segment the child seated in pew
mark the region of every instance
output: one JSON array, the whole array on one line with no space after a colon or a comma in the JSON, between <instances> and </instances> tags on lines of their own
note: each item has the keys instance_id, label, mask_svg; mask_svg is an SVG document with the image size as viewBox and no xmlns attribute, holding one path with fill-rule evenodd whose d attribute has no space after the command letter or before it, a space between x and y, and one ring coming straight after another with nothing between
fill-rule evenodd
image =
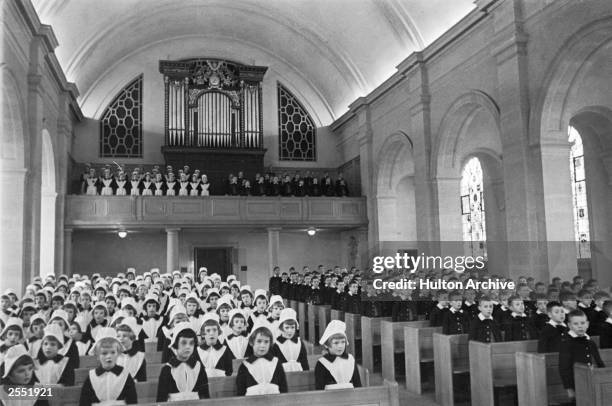
<instances>
[{"instance_id":1,"label":"child seated in pew","mask_svg":"<svg viewBox=\"0 0 612 406\"><path fill-rule=\"evenodd\" d=\"M507 325L507 321L511 315L512 311L508 307L508 298L513 295L508 291L501 291L499 294L499 303L494 303L494 309L492 315L497 324L502 328Z\"/></svg>"},{"instance_id":2,"label":"child seated in pew","mask_svg":"<svg viewBox=\"0 0 612 406\"><path fill-rule=\"evenodd\" d=\"M0 364L2 364L5 356L9 348L22 343L25 347L25 341L23 327L23 322L20 318L14 317L9 317L3 329L0 333L0 340L2 340L2 345L0 345Z\"/></svg>"},{"instance_id":3,"label":"child seated in pew","mask_svg":"<svg viewBox=\"0 0 612 406\"><path fill-rule=\"evenodd\" d=\"M283 299L280 295L273 295L270 299L270 303L268 307L268 316L267 320L270 325L275 338L275 339L280 336L281 332L279 328L279 321L281 312L284 308L284 304Z\"/></svg>"},{"instance_id":4,"label":"child seated in pew","mask_svg":"<svg viewBox=\"0 0 612 406\"><path fill-rule=\"evenodd\" d=\"M186 313L188 317L190 322L194 323L194 325L198 325L201 321L201 319L204 313L201 308L201 306L199 298L195 292L190 292L186 297L184 305L186 310Z\"/></svg>"},{"instance_id":5,"label":"child seated in pew","mask_svg":"<svg viewBox=\"0 0 612 406\"><path fill-rule=\"evenodd\" d=\"M109 317L112 317L117 310L117 298L111 293L107 293L105 296L104 300L108 311Z\"/></svg>"},{"instance_id":6,"label":"child seated in pew","mask_svg":"<svg viewBox=\"0 0 612 406\"><path fill-rule=\"evenodd\" d=\"M46 385L51 385L73 386L75 380L74 369L69 364L69 358L59 353L60 348L64 346L64 337L63 332L60 326L56 324L49 324L44 330L42 342L40 350L35 360L35 372L39 382Z\"/></svg>"},{"instance_id":7,"label":"child seated in pew","mask_svg":"<svg viewBox=\"0 0 612 406\"><path fill-rule=\"evenodd\" d=\"M267 295L265 290L259 289L255 291L254 297L255 307L248 319L248 331L252 331L254 325L257 320L267 321L268 315L266 309L268 305Z\"/></svg>"},{"instance_id":8,"label":"child seated in pew","mask_svg":"<svg viewBox=\"0 0 612 406\"><path fill-rule=\"evenodd\" d=\"M299 337L298 330L299 327L295 310L291 308L286 308L281 311L279 319L279 327L281 334L277 339L272 349L272 353L278 358L282 365L285 372L304 371L309 370L308 360L305 345Z\"/></svg>"},{"instance_id":9,"label":"child seated in pew","mask_svg":"<svg viewBox=\"0 0 612 406\"><path fill-rule=\"evenodd\" d=\"M168 325L160 328L157 340L157 351L162 351L162 362L166 362L174 355L171 347L172 337L172 333L174 326L180 323L187 322L189 321L186 312L186 310L183 305L177 302L172 308L170 312Z\"/></svg>"},{"instance_id":10,"label":"child seated in pew","mask_svg":"<svg viewBox=\"0 0 612 406\"><path fill-rule=\"evenodd\" d=\"M208 377L231 376L233 372L233 355L226 345L220 342L220 337L221 329L219 323L219 316L215 313L209 312L204 315L200 333L203 341L201 345L197 348L197 353L201 362L205 368Z\"/></svg>"},{"instance_id":11,"label":"child seated in pew","mask_svg":"<svg viewBox=\"0 0 612 406\"><path fill-rule=\"evenodd\" d=\"M142 382L147 381L145 353L138 348L135 343L141 328L134 317L125 317L120 323L116 329L117 331L117 337L123 348L122 354L118 357L117 364L127 369L133 379L137 382Z\"/></svg>"},{"instance_id":12,"label":"child seated in pew","mask_svg":"<svg viewBox=\"0 0 612 406\"><path fill-rule=\"evenodd\" d=\"M479 313L478 304L476 300L476 290L472 288L469 288L464 290L464 301L462 307L462 309L467 316L468 320L477 317L478 313Z\"/></svg>"},{"instance_id":13,"label":"child seated in pew","mask_svg":"<svg viewBox=\"0 0 612 406\"><path fill-rule=\"evenodd\" d=\"M250 348L248 342L248 334L246 330L246 319L241 309L232 309L229 313L229 326L233 331L226 337L225 344L227 345L235 359L243 359L247 354L247 348ZM252 348L250 352L248 355L252 355Z\"/></svg>"},{"instance_id":14,"label":"child seated in pew","mask_svg":"<svg viewBox=\"0 0 612 406\"><path fill-rule=\"evenodd\" d=\"M240 295L241 301L240 308L246 320L248 320L254 308L253 301L253 293L249 285L242 285L240 291Z\"/></svg>"},{"instance_id":15,"label":"child seated in pew","mask_svg":"<svg viewBox=\"0 0 612 406\"><path fill-rule=\"evenodd\" d=\"M604 349L608 348L612 348L612 301L608 300L603 303L603 310L608 317L602 322L598 328L599 335L600 341L600 348Z\"/></svg>"},{"instance_id":16,"label":"child seated in pew","mask_svg":"<svg viewBox=\"0 0 612 406\"><path fill-rule=\"evenodd\" d=\"M92 344L90 340L88 340L85 333L87 324L81 317L77 317L70 325L69 330L69 336L73 341L76 345L78 352L79 356L83 356L87 354L90 349Z\"/></svg>"},{"instance_id":17,"label":"child seated in pew","mask_svg":"<svg viewBox=\"0 0 612 406\"><path fill-rule=\"evenodd\" d=\"M161 369L158 383L157 402L204 399L209 398L208 379L206 371L199 358L196 352L197 342L197 334L192 328L191 323L185 321L176 324L173 330L171 346L174 348L174 355Z\"/></svg>"},{"instance_id":18,"label":"child seated in pew","mask_svg":"<svg viewBox=\"0 0 612 406\"><path fill-rule=\"evenodd\" d=\"M87 337L93 341L97 334L98 330L104 327L108 327L108 312L106 304L103 302L96 302L93 307L92 316L93 314L93 319L88 325L86 333Z\"/></svg>"},{"instance_id":19,"label":"child seated in pew","mask_svg":"<svg viewBox=\"0 0 612 406\"><path fill-rule=\"evenodd\" d=\"M64 340L63 345L59 352L62 355L66 356L69 360L68 367L75 369L79 367L80 360L79 359L79 354L77 346L73 339L69 335L69 326L67 313L63 310L60 309L53 312L49 321L49 325L56 324L60 327L63 333Z\"/></svg>"},{"instance_id":20,"label":"child seated in pew","mask_svg":"<svg viewBox=\"0 0 612 406\"><path fill-rule=\"evenodd\" d=\"M141 310L137 303L133 297L128 297L121 300L121 309L126 315L126 317L132 317L136 319L137 324L142 325L142 320L138 317L141 312ZM136 338L134 345L141 351L145 352L145 340L147 337L141 328Z\"/></svg>"},{"instance_id":21,"label":"child seated in pew","mask_svg":"<svg viewBox=\"0 0 612 406\"><path fill-rule=\"evenodd\" d=\"M502 341L502 336L500 326L492 317L493 307L493 302L489 296L482 296L479 302L479 315L470 322L469 340L473 340L486 343Z\"/></svg>"},{"instance_id":22,"label":"child seated in pew","mask_svg":"<svg viewBox=\"0 0 612 406\"><path fill-rule=\"evenodd\" d=\"M566 340L568 336L568 328L564 321L565 319L565 313L561 304L555 301L547 302L547 312L550 319L541 330L538 342L538 352L542 353L559 352L562 341Z\"/></svg>"},{"instance_id":23,"label":"child seated in pew","mask_svg":"<svg viewBox=\"0 0 612 406\"><path fill-rule=\"evenodd\" d=\"M593 300L594 308L590 314L589 323L589 328L587 332L590 335L600 335L599 329L609 316L606 313L603 308L605 301L610 300L610 295L606 292L600 291L593 294ZM588 313L586 317L589 317Z\"/></svg>"},{"instance_id":24,"label":"child seated in pew","mask_svg":"<svg viewBox=\"0 0 612 406\"><path fill-rule=\"evenodd\" d=\"M0 367L0 384L8 386L36 386L38 381L34 372L35 367L33 358L28 353L28 351L22 343L11 347L6 351L4 362ZM0 404L12 405L13 403L21 404L21 402L9 398L4 386L0 391ZM33 406L48 406L48 401L44 398L40 399L31 399L23 402Z\"/></svg>"},{"instance_id":25,"label":"child seated in pew","mask_svg":"<svg viewBox=\"0 0 612 406\"><path fill-rule=\"evenodd\" d=\"M127 369L117 364L117 360L122 349L121 345L116 336L116 331L109 327L104 327L98 330L94 347L99 364L95 369L90 370L81 390L79 406L90 406L94 404L107 402L109 403L120 403L121 401L127 404L137 404L138 402L136 389L134 381Z\"/></svg>"},{"instance_id":26,"label":"child seated in pew","mask_svg":"<svg viewBox=\"0 0 612 406\"><path fill-rule=\"evenodd\" d=\"M220 340L225 342L225 338L230 334L231 334L232 330L229 326L229 313L233 307L233 303L232 298L230 294L226 294L220 298L217 302L217 306L216 311L219 319L220 331Z\"/></svg>"},{"instance_id":27,"label":"child seated in pew","mask_svg":"<svg viewBox=\"0 0 612 406\"><path fill-rule=\"evenodd\" d=\"M327 353L319 359L315 367L315 389L322 390L343 389L361 387L360 377L355 359L352 355L347 352L347 344L346 327L345 323L339 320L332 320L328 325L319 343L324 346Z\"/></svg>"},{"instance_id":28,"label":"child seated in pew","mask_svg":"<svg viewBox=\"0 0 612 406\"><path fill-rule=\"evenodd\" d=\"M508 320L507 326L505 330L505 341L516 341L537 339L538 335L537 331L529 318L525 312L525 305L523 299L517 295L509 298L509 307L512 311L511 316Z\"/></svg>"},{"instance_id":29,"label":"child seated in pew","mask_svg":"<svg viewBox=\"0 0 612 406\"><path fill-rule=\"evenodd\" d=\"M441 289L436 292L437 303L432 309L430 313L430 327L441 327L444 314L448 311L448 291Z\"/></svg>"},{"instance_id":30,"label":"child seated in pew","mask_svg":"<svg viewBox=\"0 0 612 406\"><path fill-rule=\"evenodd\" d=\"M266 320L257 320L249 337L249 343L253 350L253 355L244 360L240 366L236 377L237 394L240 396L262 395L284 393L288 391L286 376L280 361L271 353L272 345L274 341L273 334Z\"/></svg>"},{"instance_id":31,"label":"child seated in pew","mask_svg":"<svg viewBox=\"0 0 612 406\"><path fill-rule=\"evenodd\" d=\"M158 297L153 294L148 294L145 298L143 305L144 315L140 318L142 322L142 330L147 337L144 343L155 341L158 336L161 327L163 323L163 317L159 313L160 303Z\"/></svg>"},{"instance_id":32,"label":"child seated in pew","mask_svg":"<svg viewBox=\"0 0 612 406\"><path fill-rule=\"evenodd\" d=\"M463 310L463 298L461 293L457 291L449 293L449 302L450 306L448 312L444 313L442 323L442 332L447 335L460 334L466 334L469 330L469 326L470 316Z\"/></svg>"},{"instance_id":33,"label":"child seated in pew","mask_svg":"<svg viewBox=\"0 0 612 406\"><path fill-rule=\"evenodd\" d=\"M532 323L536 329L539 334L550 319L548 315L547 307L548 301L546 294L535 294L534 298L536 306L536 310L531 318Z\"/></svg>"},{"instance_id":34,"label":"child seated in pew","mask_svg":"<svg viewBox=\"0 0 612 406\"><path fill-rule=\"evenodd\" d=\"M214 311L217 307L217 303L221 296L218 290L218 289L213 287L207 290L207 296L205 304L205 307L207 304L209 312L210 310Z\"/></svg>"},{"instance_id":35,"label":"child seated in pew","mask_svg":"<svg viewBox=\"0 0 612 406\"><path fill-rule=\"evenodd\" d=\"M577 303L575 294L569 291L564 291L559 294L559 300L563 306L566 317L566 323L568 323L567 317L570 312L577 309Z\"/></svg>"},{"instance_id":36,"label":"child seated in pew","mask_svg":"<svg viewBox=\"0 0 612 406\"><path fill-rule=\"evenodd\" d=\"M569 328L568 339L561 343L559 354L559 370L563 385L566 390L569 397L575 398L574 369L574 364L578 363L582 363L586 364L590 367L597 367L602 368L605 366L600 356L597 346L586 333L588 326L588 321L586 315L580 310L573 310L567 316Z\"/></svg>"},{"instance_id":37,"label":"child seated in pew","mask_svg":"<svg viewBox=\"0 0 612 406\"><path fill-rule=\"evenodd\" d=\"M30 330L30 337L28 340L28 352L32 358L36 357L42 343L42 338L44 333L44 329L46 325L46 320L42 314L35 314L31 319L29 330Z\"/></svg>"},{"instance_id":38,"label":"child seated in pew","mask_svg":"<svg viewBox=\"0 0 612 406\"><path fill-rule=\"evenodd\" d=\"M577 294L577 309L582 310L585 314L589 323L593 318L593 306L592 308L593 300L593 294L589 290L585 289L581 289Z\"/></svg>"}]
</instances>

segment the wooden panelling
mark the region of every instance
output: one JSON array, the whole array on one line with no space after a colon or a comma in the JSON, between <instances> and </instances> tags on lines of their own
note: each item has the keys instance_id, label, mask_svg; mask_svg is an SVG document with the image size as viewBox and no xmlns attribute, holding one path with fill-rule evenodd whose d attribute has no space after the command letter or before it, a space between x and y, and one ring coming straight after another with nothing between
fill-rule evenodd
<instances>
[{"instance_id":1,"label":"wooden panelling","mask_svg":"<svg viewBox=\"0 0 612 406\"><path fill-rule=\"evenodd\" d=\"M140 226L147 227L163 226L200 227L227 225L239 225L262 226L275 225L323 227L327 226L350 227L367 226L366 201L363 197L349 197L341 198L333 197L305 198L287 197L244 197L222 196L198 197L154 197L132 196L78 196L72 195L66 197L66 227L81 228L134 227Z\"/></svg>"}]
</instances>

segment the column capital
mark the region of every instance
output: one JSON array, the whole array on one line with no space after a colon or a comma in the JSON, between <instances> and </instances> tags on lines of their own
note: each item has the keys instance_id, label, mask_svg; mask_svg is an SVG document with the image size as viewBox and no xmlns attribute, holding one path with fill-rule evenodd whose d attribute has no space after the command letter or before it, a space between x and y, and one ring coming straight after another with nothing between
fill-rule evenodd
<instances>
[{"instance_id":1,"label":"column capital","mask_svg":"<svg viewBox=\"0 0 612 406\"><path fill-rule=\"evenodd\" d=\"M170 227L165 229L165 231L168 233L175 233L181 231L181 228L175 227Z\"/></svg>"},{"instance_id":2,"label":"column capital","mask_svg":"<svg viewBox=\"0 0 612 406\"><path fill-rule=\"evenodd\" d=\"M282 227L268 227L266 230L269 232L278 232L282 231Z\"/></svg>"}]
</instances>

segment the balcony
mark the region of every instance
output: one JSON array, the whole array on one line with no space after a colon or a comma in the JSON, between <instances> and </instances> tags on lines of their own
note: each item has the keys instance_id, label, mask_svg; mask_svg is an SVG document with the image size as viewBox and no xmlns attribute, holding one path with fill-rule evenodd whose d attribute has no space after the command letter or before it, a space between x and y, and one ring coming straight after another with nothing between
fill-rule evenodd
<instances>
[{"instance_id":1,"label":"balcony","mask_svg":"<svg viewBox=\"0 0 612 406\"><path fill-rule=\"evenodd\" d=\"M169 197L141 196L95 196L71 195L66 197L66 211L65 228L78 229L115 228L119 227L142 228L155 228L173 226L184 228L205 228L257 226L275 226L298 227L304 226L349 228L367 225L366 201L364 197L257 197L251 196Z\"/></svg>"}]
</instances>

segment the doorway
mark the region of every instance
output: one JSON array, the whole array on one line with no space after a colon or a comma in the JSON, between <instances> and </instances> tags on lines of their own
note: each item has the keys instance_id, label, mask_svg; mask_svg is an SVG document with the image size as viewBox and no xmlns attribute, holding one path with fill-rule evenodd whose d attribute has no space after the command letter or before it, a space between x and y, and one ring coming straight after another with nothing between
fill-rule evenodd
<instances>
[{"instance_id":1,"label":"doorway","mask_svg":"<svg viewBox=\"0 0 612 406\"><path fill-rule=\"evenodd\" d=\"M208 270L208 275L215 273L219 274L224 282L228 275L232 274L231 247L207 247L203 248L199 247L194 247L194 273L196 276L200 267L206 267Z\"/></svg>"}]
</instances>

